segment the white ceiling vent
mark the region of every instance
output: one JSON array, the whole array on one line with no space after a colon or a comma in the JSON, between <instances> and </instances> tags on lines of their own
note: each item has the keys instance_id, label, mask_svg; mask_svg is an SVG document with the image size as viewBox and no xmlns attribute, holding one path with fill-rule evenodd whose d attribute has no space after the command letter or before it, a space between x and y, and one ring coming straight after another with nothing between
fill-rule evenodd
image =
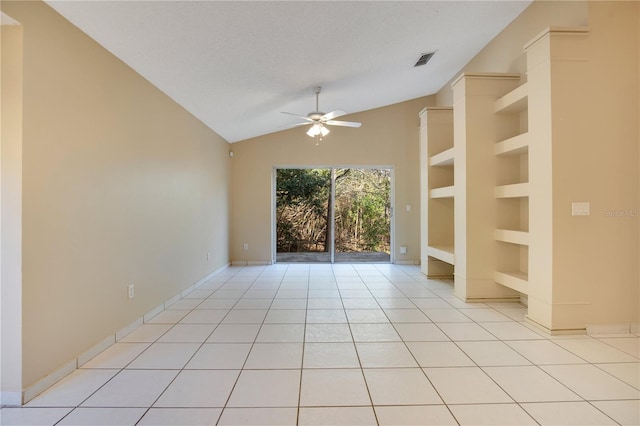
<instances>
[{"instance_id":1,"label":"white ceiling vent","mask_svg":"<svg viewBox=\"0 0 640 426\"><path fill-rule=\"evenodd\" d=\"M414 67L422 66L426 64L433 56L435 53L436 52L431 52L429 53L425 53L421 54L421 55L415 64Z\"/></svg>"}]
</instances>

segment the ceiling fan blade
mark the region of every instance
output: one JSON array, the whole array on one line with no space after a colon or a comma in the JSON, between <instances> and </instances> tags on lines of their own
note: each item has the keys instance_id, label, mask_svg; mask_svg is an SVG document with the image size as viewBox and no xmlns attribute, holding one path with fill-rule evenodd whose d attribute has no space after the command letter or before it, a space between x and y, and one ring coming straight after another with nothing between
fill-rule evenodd
<instances>
[{"instance_id":1,"label":"ceiling fan blade","mask_svg":"<svg viewBox=\"0 0 640 426\"><path fill-rule=\"evenodd\" d=\"M357 128L361 127L361 123L357 122L338 121L334 120L328 120L330 121L325 121L324 124L331 125L349 127Z\"/></svg>"},{"instance_id":2,"label":"ceiling fan blade","mask_svg":"<svg viewBox=\"0 0 640 426\"><path fill-rule=\"evenodd\" d=\"M310 122L314 121L309 118L310 117L300 115L298 114L287 112L280 112L283 114L292 115L290 116L295 116L295 117L303 119L309 122ZM305 124L307 124L306 122Z\"/></svg>"},{"instance_id":3,"label":"ceiling fan blade","mask_svg":"<svg viewBox=\"0 0 640 426\"><path fill-rule=\"evenodd\" d=\"M280 130L284 130L298 127L303 126L311 125L313 123L309 121L306 122L303 122L290 125L287 125L279 127Z\"/></svg>"},{"instance_id":4,"label":"ceiling fan blade","mask_svg":"<svg viewBox=\"0 0 640 426\"><path fill-rule=\"evenodd\" d=\"M330 112L323 115L320 119L322 121L333 120L333 119L341 116L346 115L346 112L341 110L335 110Z\"/></svg>"}]
</instances>

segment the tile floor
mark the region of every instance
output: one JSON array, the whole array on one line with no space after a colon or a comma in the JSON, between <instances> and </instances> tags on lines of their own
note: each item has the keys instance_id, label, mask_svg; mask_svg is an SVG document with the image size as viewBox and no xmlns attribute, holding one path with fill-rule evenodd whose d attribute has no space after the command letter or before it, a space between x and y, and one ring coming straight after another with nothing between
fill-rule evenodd
<instances>
[{"instance_id":1,"label":"tile floor","mask_svg":"<svg viewBox=\"0 0 640 426\"><path fill-rule=\"evenodd\" d=\"M346 264L331 265L277 264L269 267L231 267L161 313L22 408L0 409L1 425L298 425L457 425L538 425L638 425L640 421L640 335L621 335L549 337L523 323L525 308L515 303L467 304L453 298L451 283L427 279L413 266Z\"/></svg>"}]
</instances>

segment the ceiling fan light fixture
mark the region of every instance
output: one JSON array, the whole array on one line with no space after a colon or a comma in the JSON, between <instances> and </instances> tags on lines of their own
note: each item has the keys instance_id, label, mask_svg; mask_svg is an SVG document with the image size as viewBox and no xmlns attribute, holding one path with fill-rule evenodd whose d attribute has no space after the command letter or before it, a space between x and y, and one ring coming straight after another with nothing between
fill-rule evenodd
<instances>
[{"instance_id":1,"label":"ceiling fan light fixture","mask_svg":"<svg viewBox=\"0 0 640 426\"><path fill-rule=\"evenodd\" d=\"M319 136L320 135L323 137L327 135L330 131L325 126L320 123L315 122L312 126L311 126L307 132L306 132L308 136L313 137Z\"/></svg>"}]
</instances>

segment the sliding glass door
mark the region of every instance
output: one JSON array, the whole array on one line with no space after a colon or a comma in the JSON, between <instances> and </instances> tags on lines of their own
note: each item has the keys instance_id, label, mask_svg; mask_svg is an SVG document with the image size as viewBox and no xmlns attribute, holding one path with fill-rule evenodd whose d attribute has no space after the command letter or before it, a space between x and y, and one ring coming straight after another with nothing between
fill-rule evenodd
<instances>
[{"instance_id":1,"label":"sliding glass door","mask_svg":"<svg viewBox=\"0 0 640 426\"><path fill-rule=\"evenodd\" d=\"M319 169L297 168L275 169L275 245L277 262L389 262L391 258L391 170L378 168L327 168Z\"/></svg>"}]
</instances>

